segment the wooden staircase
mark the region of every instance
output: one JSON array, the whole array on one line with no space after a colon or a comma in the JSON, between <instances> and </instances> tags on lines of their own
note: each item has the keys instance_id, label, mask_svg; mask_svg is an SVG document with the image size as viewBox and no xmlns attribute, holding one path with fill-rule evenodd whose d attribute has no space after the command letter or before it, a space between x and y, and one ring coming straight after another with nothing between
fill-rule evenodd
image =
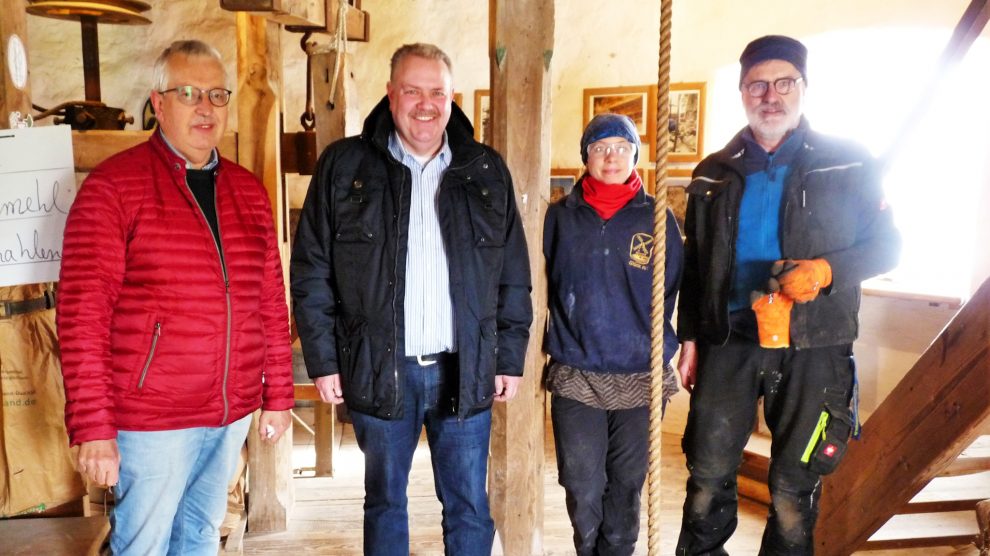
<instances>
[{"instance_id":1,"label":"wooden staircase","mask_svg":"<svg viewBox=\"0 0 990 556\"><path fill-rule=\"evenodd\" d=\"M977 503L990 499L990 430L987 435L981 436L953 462L904 505L863 544L857 550L871 550L972 545L980 531L974 514ZM758 433L753 435L746 449L738 478L740 495L769 505L769 492L766 485L769 460L769 437Z\"/></svg>"}]
</instances>

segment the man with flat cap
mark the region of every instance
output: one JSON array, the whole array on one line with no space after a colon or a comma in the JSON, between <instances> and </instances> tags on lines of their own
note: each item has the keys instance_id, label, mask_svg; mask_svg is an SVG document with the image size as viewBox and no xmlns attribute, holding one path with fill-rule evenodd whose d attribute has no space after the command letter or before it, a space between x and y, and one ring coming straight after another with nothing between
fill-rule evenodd
<instances>
[{"instance_id":1,"label":"man with flat cap","mask_svg":"<svg viewBox=\"0 0 990 556\"><path fill-rule=\"evenodd\" d=\"M682 347L678 368L684 387L693 394L683 445L690 475L677 551L678 555L725 555L724 545L737 527L736 473L762 397L764 416L772 436L769 486L772 500L760 554L812 554L822 476L834 470L856 425L852 345L857 336L861 282L895 267L901 242L882 192L878 167L862 147L814 132L801 114L807 81L805 46L791 37L765 36L749 43L741 55L740 93L749 124L722 149L699 163L687 192L685 262L677 325Z\"/></svg>"}]
</instances>

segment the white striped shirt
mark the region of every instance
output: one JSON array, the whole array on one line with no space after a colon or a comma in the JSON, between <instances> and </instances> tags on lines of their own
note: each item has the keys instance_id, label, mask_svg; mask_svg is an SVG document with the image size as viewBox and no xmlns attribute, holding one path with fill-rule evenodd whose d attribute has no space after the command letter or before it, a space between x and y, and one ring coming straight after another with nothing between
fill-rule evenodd
<instances>
[{"instance_id":1,"label":"white striped shirt","mask_svg":"<svg viewBox=\"0 0 990 556\"><path fill-rule=\"evenodd\" d=\"M447 351L456 351L453 310L450 292L448 262L440 229L437 204L437 193L441 180L451 161L451 153L445 132L441 151L424 165L408 152L394 131L389 138L389 152L409 170L412 178L408 235L408 246L405 270L404 318L406 355L424 355Z\"/></svg>"}]
</instances>

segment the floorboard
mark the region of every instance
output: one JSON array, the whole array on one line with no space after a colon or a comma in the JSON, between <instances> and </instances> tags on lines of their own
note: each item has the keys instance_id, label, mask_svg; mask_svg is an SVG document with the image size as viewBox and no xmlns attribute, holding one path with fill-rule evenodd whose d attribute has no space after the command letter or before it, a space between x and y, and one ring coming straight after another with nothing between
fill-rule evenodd
<instances>
[{"instance_id":1,"label":"floorboard","mask_svg":"<svg viewBox=\"0 0 990 556\"><path fill-rule=\"evenodd\" d=\"M345 425L341 447L335 463L336 477L301 477L295 479L296 503L286 532L274 534L245 534L244 555L251 556L323 555L349 556L362 554L363 460L350 425ZM429 452L424 438L415 455L408 494L411 533L410 554L414 556L438 555L443 553L439 503L435 498ZM686 472L678 434L663 434L661 554L673 554L683 502ZM550 556L574 554L569 523L564 503L564 491L558 484L551 429L547 433L545 491L544 554ZM757 555L767 507L742 498L738 529L725 548L734 556ZM976 556L978 549L963 547L863 551L864 556ZM312 466L315 461L312 440L300 427L293 434L296 441L293 465L297 468ZM644 492L641 532L636 555L647 555L646 532L646 508ZM493 554L503 554L497 545Z\"/></svg>"}]
</instances>

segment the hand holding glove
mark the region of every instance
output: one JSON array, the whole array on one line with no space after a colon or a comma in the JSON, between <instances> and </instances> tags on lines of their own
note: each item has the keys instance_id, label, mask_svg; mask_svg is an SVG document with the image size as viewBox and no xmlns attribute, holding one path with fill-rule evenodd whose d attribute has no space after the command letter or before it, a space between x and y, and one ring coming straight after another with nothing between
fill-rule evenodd
<instances>
[{"instance_id":1,"label":"hand holding glove","mask_svg":"<svg viewBox=\"0 0 990 556\"><path fill-rule=\"evenodd\" d=\"M821 289L828 287L832 282L832 272L829 263L823 258L807 260L778 260L771 266L771 277L768 284L769 291L773 293L780 291L796 303L804 303L814 300L818 295Z\"/></svg>"},{"instance_id":2,"label":"hand holding glove","mask_svg":"<svg viewBox=\"0 0 990 556\"><path fill-rule=\"evenodd\" d=\"M789 347L789 328L791 312L794 302L785 294L781 292L766 294L762 292L754 291L751 295L751 306L756 315L760 347L775 349Z\"/></svg>"}]
</instances>

